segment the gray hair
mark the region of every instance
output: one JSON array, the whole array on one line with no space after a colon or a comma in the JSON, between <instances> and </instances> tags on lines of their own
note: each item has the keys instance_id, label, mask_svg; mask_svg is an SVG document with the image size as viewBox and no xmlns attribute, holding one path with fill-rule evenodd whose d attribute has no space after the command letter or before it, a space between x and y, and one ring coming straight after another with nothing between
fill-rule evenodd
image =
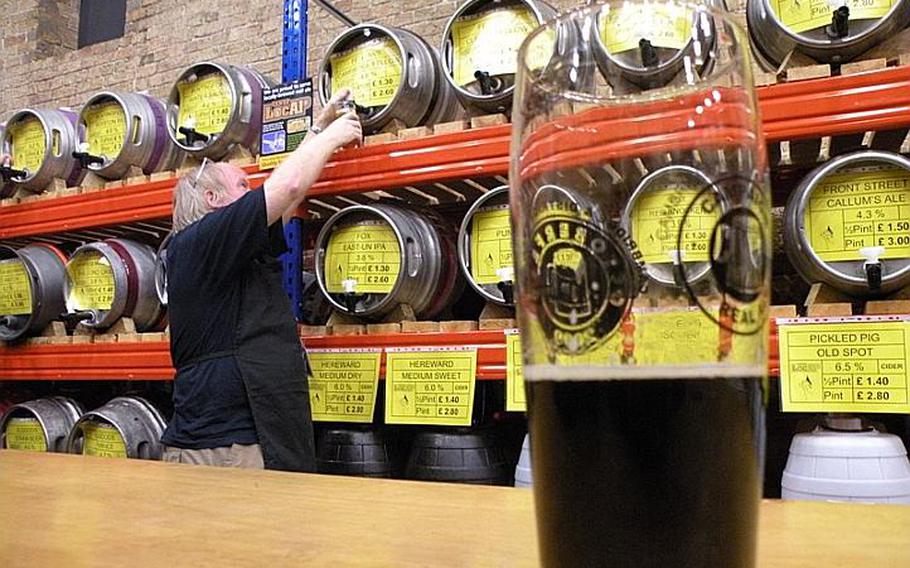
<instances>
[{"instance_id":1,"label":"gray hair","mask_svg":"<svg viewBox=\"0 0 910 568\"><path fill-rule=\"evenodd\" d=\"M173 205L172 232L177 233L201 218L213 210L205 200L205 190L212 190L217 196L225 192L225 183L219 164L209 161L190 171L177 182L173 195Z\"/></svg>"}]
</instances>

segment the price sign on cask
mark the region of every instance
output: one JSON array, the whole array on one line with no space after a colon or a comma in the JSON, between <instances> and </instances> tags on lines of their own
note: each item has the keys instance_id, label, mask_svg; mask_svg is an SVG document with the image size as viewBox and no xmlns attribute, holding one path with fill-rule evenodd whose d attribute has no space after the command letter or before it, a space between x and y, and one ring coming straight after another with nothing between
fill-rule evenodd
<instances>
[{"instance_id":1,"label":"price sign on cask","mask_svg":"<svg viewBox=\"0 0 910 568\"><path fill-rule=\"evenodd\" d=\"M86 422L81 425L84 434L83 451L83 455L111 458L127 458L128 454L125 442L121 435L115 427L111 425L100 423Z\"/></svg>"},{"instance_id":2,"label":"price sign on cask","mask_svg":"<svg viewBox=\"0 0 910 568\"><path fill-rule=\"evenodd\" d=\"M32 310L30 279L25 266L19 258L0 261L0 314L9 315L21 315L30 314Z\"/></svg>"},{"instance_id":3,"label":"price sign on cask","mask_svg":"<svg viewBox=\"0 0 910 568\"><path fill-rule=\"evenodd\" d=\"M402 79L402 62L398 47L391 38L385 37L367 41L348 50L330 55L330 62L332 71L331 82L332 92L337 92L343 88L350 89L355 100L364 107L371 107L387 105L394 99Z\"/></svg>"},{"instance_id":4,"label":"price sign on cask","mask_svg":"<svg viewBox=\"0 0 910 568\"><path fill-rule=\"evenodd\" d=\"M226 77L219 73L213 73L193 81L186 81L178 83L177 88L180 95L180 103L177 120L178 126L191 127L202 134L221 134L230 119L232 104L231 88Z\"/></svg>"},{"instance_id":5,"label":"price sign on cask","mask_svg":"<svg viewBox=\"0 0 910 568\"><path fill-rule=\"evenodd\" d=\"M828 176L813 191L808 203L804 219L805 229L814 252L825 262L864 260L859 250L866 247L883 247L881 259L902 259L910 257L910 173L902 169L890 168L861 172L841 173Z\"/></svg>"},{"instance_id":6,"label":"price sign on cask","mask_svg":"<svg viewBox=\"0 0 910 568\"><path fill-rule=\"evenodd\" d=\"M15 417L9 419L5 430L6 444L6 448L11 449L28 451L43 452L47 452L47 442L43 428L36 418L25 418Z\"/></svg>"},{"instance_id":7,"label":"price sign on cask","mask_svg":"<svg viewBox=\"0 0 910 568\"><path fill-rule=\"evenodd\" d=\"M390 348L386 350L386 391L385 422L391 424L415 424L449 426L470 426L472 417L477 356L475 348Z\"/></svg>"},{"instance_id":8,"label":"price sign on cask","mask_svg":"<svg viewBox=\"0 0 910 568\"><path fill-rule=\"evenodd\" d=\"M479 70L493 76L516 73L518 51L525 38L539 25L533 13L528 9L517 7L508 7L460 17L453 23L451 33L454 46L453 55L453 72L456 83L463 86L475 81L474 73ZM543 66L549 58L547 57L539 66Z\"/></svg>"},{"instance_id":9,"label":"price sign on cask","mask_svg":"<svg viewBox=\"0 0 910 568\"><path fill-rule=\"evenodd\" d=\"M471 259L471 272L477 284L497 284L501 279L498 272L504 268L512 268L513 261L509 205L503 205L479 211L474 216L472 224Z\"/></svg>"},{"instance_id":10,"label":"price sign on cask","mask_svg":"<svg viewBox=\"0 0 910 568\"><path fill-rule=\"evenodd\" d=\"M372 422L376 400L380 367L381 349L320 349L307 351L313 375L310 380L309 389L313 420L320 421L355 422L367 423Z\"/></svg>"},{"instance_id":11,"label":"price sign on cask","mask_svg":"<svg viewBox=\"0 0 910 568\"><path fill-rule=\"evenodd\" d=\"M907 366L910 347L910 321L887 317L857 319L841 318L835 323L807 323L797 319L778 320L779 328L782 410L792 412L832 412L905 413L910 412Z\"/></svg>"},{"instance_id":12,"label":"price sign on cask","mask_svg":"<svg viewBox=\"0 0 910 568\"><path fill-rule=\"evenodd\" d=\"M391 227L384 223L363 222L356 225L341 227L335 230L329 240L326 253L325 268L327 290L331 293L342 293L348 291L356 293L388 293L393 290L399 274L401 261L401 252L397 238ZM351 286L351 290L346 290L345 286L346 282Z\"/></svg>"}]
</instances>

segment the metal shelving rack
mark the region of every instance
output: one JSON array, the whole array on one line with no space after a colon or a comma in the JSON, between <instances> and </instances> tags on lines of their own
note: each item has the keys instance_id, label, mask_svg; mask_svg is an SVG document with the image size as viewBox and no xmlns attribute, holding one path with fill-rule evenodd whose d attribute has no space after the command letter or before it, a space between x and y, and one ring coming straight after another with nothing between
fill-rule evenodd
<instances>
[{"instance_id":1,"label":"metal shelving rack","mask_svg":"<svg viewBox=\"0 0 910 568\"><path fill-rule=\"evenodd\" d=\"M348 204L373 201L386 193L421 204L467 201L506 181L509 157L510 125L501 125L347 150L337 153L311 191L310 200L300 215L321 218ZM910 65L857 74L762 87L758 89L764 135L773 160L780 142L813 143L824 137L855 137L874 130L872 145L901 143L910 125ZM0 207L0 242L14 245L79 237L85 232L124 227L160 227L169 221L174 178ZM0 380L170 380L173 375L166 341L127 343L30 344L0 349ZM502 380L505 376L505 337L501 331L306 337L305 345L318 348L469 345L478 345L478 379ZM777 371L776 326L772 326L771 372ZM244 166L254 184L268 175L254 166ZM654 116L655 128L670 127L660 116Z\"/></svg>"}]
</instances>

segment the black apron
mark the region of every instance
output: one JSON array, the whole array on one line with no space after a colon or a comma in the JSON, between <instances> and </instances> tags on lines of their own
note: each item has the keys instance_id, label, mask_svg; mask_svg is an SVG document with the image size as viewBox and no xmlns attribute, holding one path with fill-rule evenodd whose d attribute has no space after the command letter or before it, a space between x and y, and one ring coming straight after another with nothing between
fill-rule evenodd
<instances>
[{"instance_id":1,"label":"black apron","mask_svg":"<svg viewBox=\"0 0 910 568\"><path fill-rule=\"evenodd\" d=\"M308 389L307 367L287 295L281 285L282 269L280 261L270 256L253 261L243 276L240 316L236 333L236 359L247 395L263 456L266 469L305 472L316 472L314 437Z\"/></svg>"}]
</instances>

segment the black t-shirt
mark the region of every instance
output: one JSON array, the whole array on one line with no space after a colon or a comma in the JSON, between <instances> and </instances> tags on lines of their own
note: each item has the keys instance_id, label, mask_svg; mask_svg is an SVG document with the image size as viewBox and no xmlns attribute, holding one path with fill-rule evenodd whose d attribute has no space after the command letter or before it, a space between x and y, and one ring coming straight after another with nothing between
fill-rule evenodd
<instances>
[{"instance_id":1,"label":"black t-shirt","mask_svg":"<svg viewBox=\"0 0 910 568\"><path fill-rule=\"evenodd\" d=\"M258 439L239 368L233 355L240 314L243 273L255 259L270 255L277 256L287 249L280 220L268 228L264 193L261 189L251 191L232 204L209 213L174 236L168 246L167 257L169 312L172 362L178 371L174 384L174 415L162 438L164 444L181 448L198 449L257 443Z\"/></svg>"}]
</instances>

